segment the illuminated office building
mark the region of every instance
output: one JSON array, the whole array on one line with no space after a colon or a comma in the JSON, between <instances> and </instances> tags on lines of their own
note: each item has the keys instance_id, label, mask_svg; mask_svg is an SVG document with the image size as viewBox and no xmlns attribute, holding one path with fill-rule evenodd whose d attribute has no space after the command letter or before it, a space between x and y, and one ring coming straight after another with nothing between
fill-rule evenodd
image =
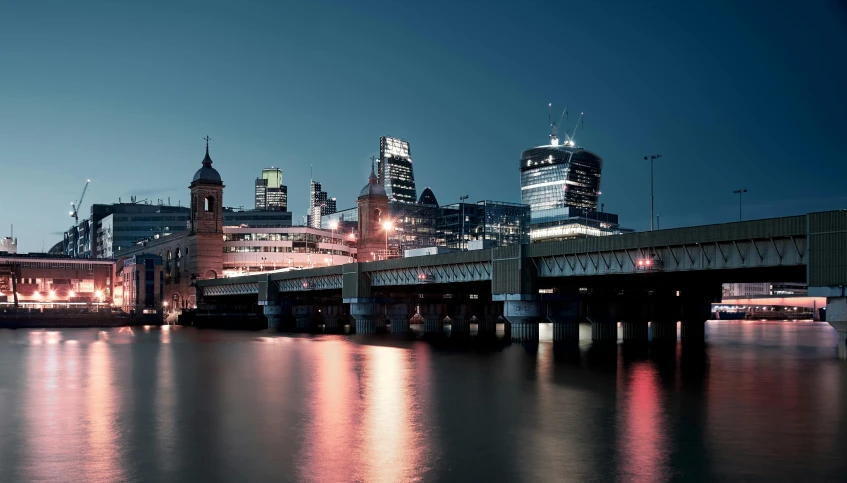
<instances>
[{"instance_id":1,"label":"illuminated office building","mask_svg":"<svg viewBox=\"0 0 847 483\"><path fill-rule=\"evenodd\" d=\"M261 170L263 171L261 177L256 179L255 184L255 210L280 211L287 211L287 187L282 184L282 174L280 169L272 167Z\"/></svg>"},{"instance_id":2,"label":"illuminated office building","mask_svg":"<svg viewBox=\"0 0 847 483\"><path fill-rule=\"evenodd\" d=\"M417 199L412 161L410 153L410 147L408 141L383 135L380 139L380 156L377 167L379 184L384 187L390 202L417 203Z\"/></svg>"},{"instance_id":3,"label":"illuminated office building","mask_svg":"<svg viewBox=\"0 0 847 483\"><path fill-rule=\"evenodd\" d=\"M530 237L532 242L564 239L577 237L611 235L631 231L619 228L617 215L597 210L603 161L597 154L577 146L571 137L560 145L554 129L550 145L540 146L523 151L520 161L521 191L522 203L531 206Z\"/></svg>"}]
</instances>

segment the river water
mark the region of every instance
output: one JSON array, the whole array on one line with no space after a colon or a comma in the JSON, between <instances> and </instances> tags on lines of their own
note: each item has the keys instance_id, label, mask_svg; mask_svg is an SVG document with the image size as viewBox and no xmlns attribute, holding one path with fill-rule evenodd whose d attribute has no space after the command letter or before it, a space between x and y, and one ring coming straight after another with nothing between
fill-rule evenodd
<instances>
[{"instance_id":1,"label":"river water","mask_svg":"<svg viewBox=\"0 0 847 483\"><path fill-rule=\"evenodd\" d=\"M663 350L619 346L602 349L585 340L576 351L544 342L535 345L428 342L393 339L389 336L304 336L179 328L89 329L0 331L0 482L68 481L235 482L583 481L847 481L847 365L835 358L835 332L824 322L708 322L706 348L678 344Z\"/></svg>"}]
</instances>

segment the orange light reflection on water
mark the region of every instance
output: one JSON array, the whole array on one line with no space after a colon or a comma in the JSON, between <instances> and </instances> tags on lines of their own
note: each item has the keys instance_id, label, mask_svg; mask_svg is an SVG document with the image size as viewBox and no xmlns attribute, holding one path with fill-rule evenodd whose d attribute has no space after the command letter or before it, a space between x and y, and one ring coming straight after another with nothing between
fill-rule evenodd
<instances>
[{"instance_id":1,"label":"orange light reflection on water","mask_svg":"<svg viewBox=\"0 0 847 483\"><path fill-rule=\"evenodd\" d=\"M618 448L620 465L619 470L622 481L637 482L645 482L665 481L670 477L669 458L670 451L663 404L660 397L662 393L655 367L649 362L639 362L625 368L621 362L618 369L619 413Z\"/></svg>"}]
</instances>

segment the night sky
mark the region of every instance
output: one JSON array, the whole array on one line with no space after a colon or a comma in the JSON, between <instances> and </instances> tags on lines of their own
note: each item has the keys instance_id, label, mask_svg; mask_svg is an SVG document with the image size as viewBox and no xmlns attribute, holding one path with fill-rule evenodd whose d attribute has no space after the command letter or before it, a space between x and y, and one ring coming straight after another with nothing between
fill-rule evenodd
<instances>
[{"instance_id":1,"label":"night sky","mask_svg":"<svg viewBox=\"0 0 847 483\"><path fill-rule=\"evenodd\" d=\"M547 104L570 107L570 128L581 110L586 114L576 142L605 158L601 199L607 211L619 213L622 226L643 230L649 226L649 168L642 156L661 152L655 171L656 208L662 228L737 220L738 204L732 190L746 187L745 219L847 208L845 142L847 133L847 5L835 0L803 2L565 2L327 2L303 2L64 2L11 1L0 4L0 233L6 237L12 223L22 251L48 250L71 224L69 203L78 197L87 177L93 180L80 214L88 215L91 203L110 203L131 197L187 202L189 182L204 156L204 136L211 136L211 155L226 184L224 206L252 206L253 182L264 166L281 166L295 221L302 223L308 200L309 168L341 208L351 207L370 170L370 156L378 154L380 135L392 135L410 141L419 193L429 185L442 205L468 194L471 200L520 201L518 162L521 150L548 142Z\"/></svg>"}]
</instances>

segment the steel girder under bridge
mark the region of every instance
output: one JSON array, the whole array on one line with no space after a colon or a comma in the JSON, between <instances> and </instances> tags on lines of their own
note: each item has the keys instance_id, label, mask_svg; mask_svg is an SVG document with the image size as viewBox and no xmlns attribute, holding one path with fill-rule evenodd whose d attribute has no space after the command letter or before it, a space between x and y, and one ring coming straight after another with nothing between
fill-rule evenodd
<instances>
[{"instance_id":1,"label":"steel girder under bridge","mask_svg":"<svg viewBox=\"0 0 847 483\"><path fill-rule=\"evenodd\" d=\"M569 253L531 258L537 265L539 277L556 277L664 272L704 270L722 270L805 265L806 236L788 236L784 237L767 237L703 243L684 243L632 248L600 250L595 252Z\"/></svg>"}]
</instances>

